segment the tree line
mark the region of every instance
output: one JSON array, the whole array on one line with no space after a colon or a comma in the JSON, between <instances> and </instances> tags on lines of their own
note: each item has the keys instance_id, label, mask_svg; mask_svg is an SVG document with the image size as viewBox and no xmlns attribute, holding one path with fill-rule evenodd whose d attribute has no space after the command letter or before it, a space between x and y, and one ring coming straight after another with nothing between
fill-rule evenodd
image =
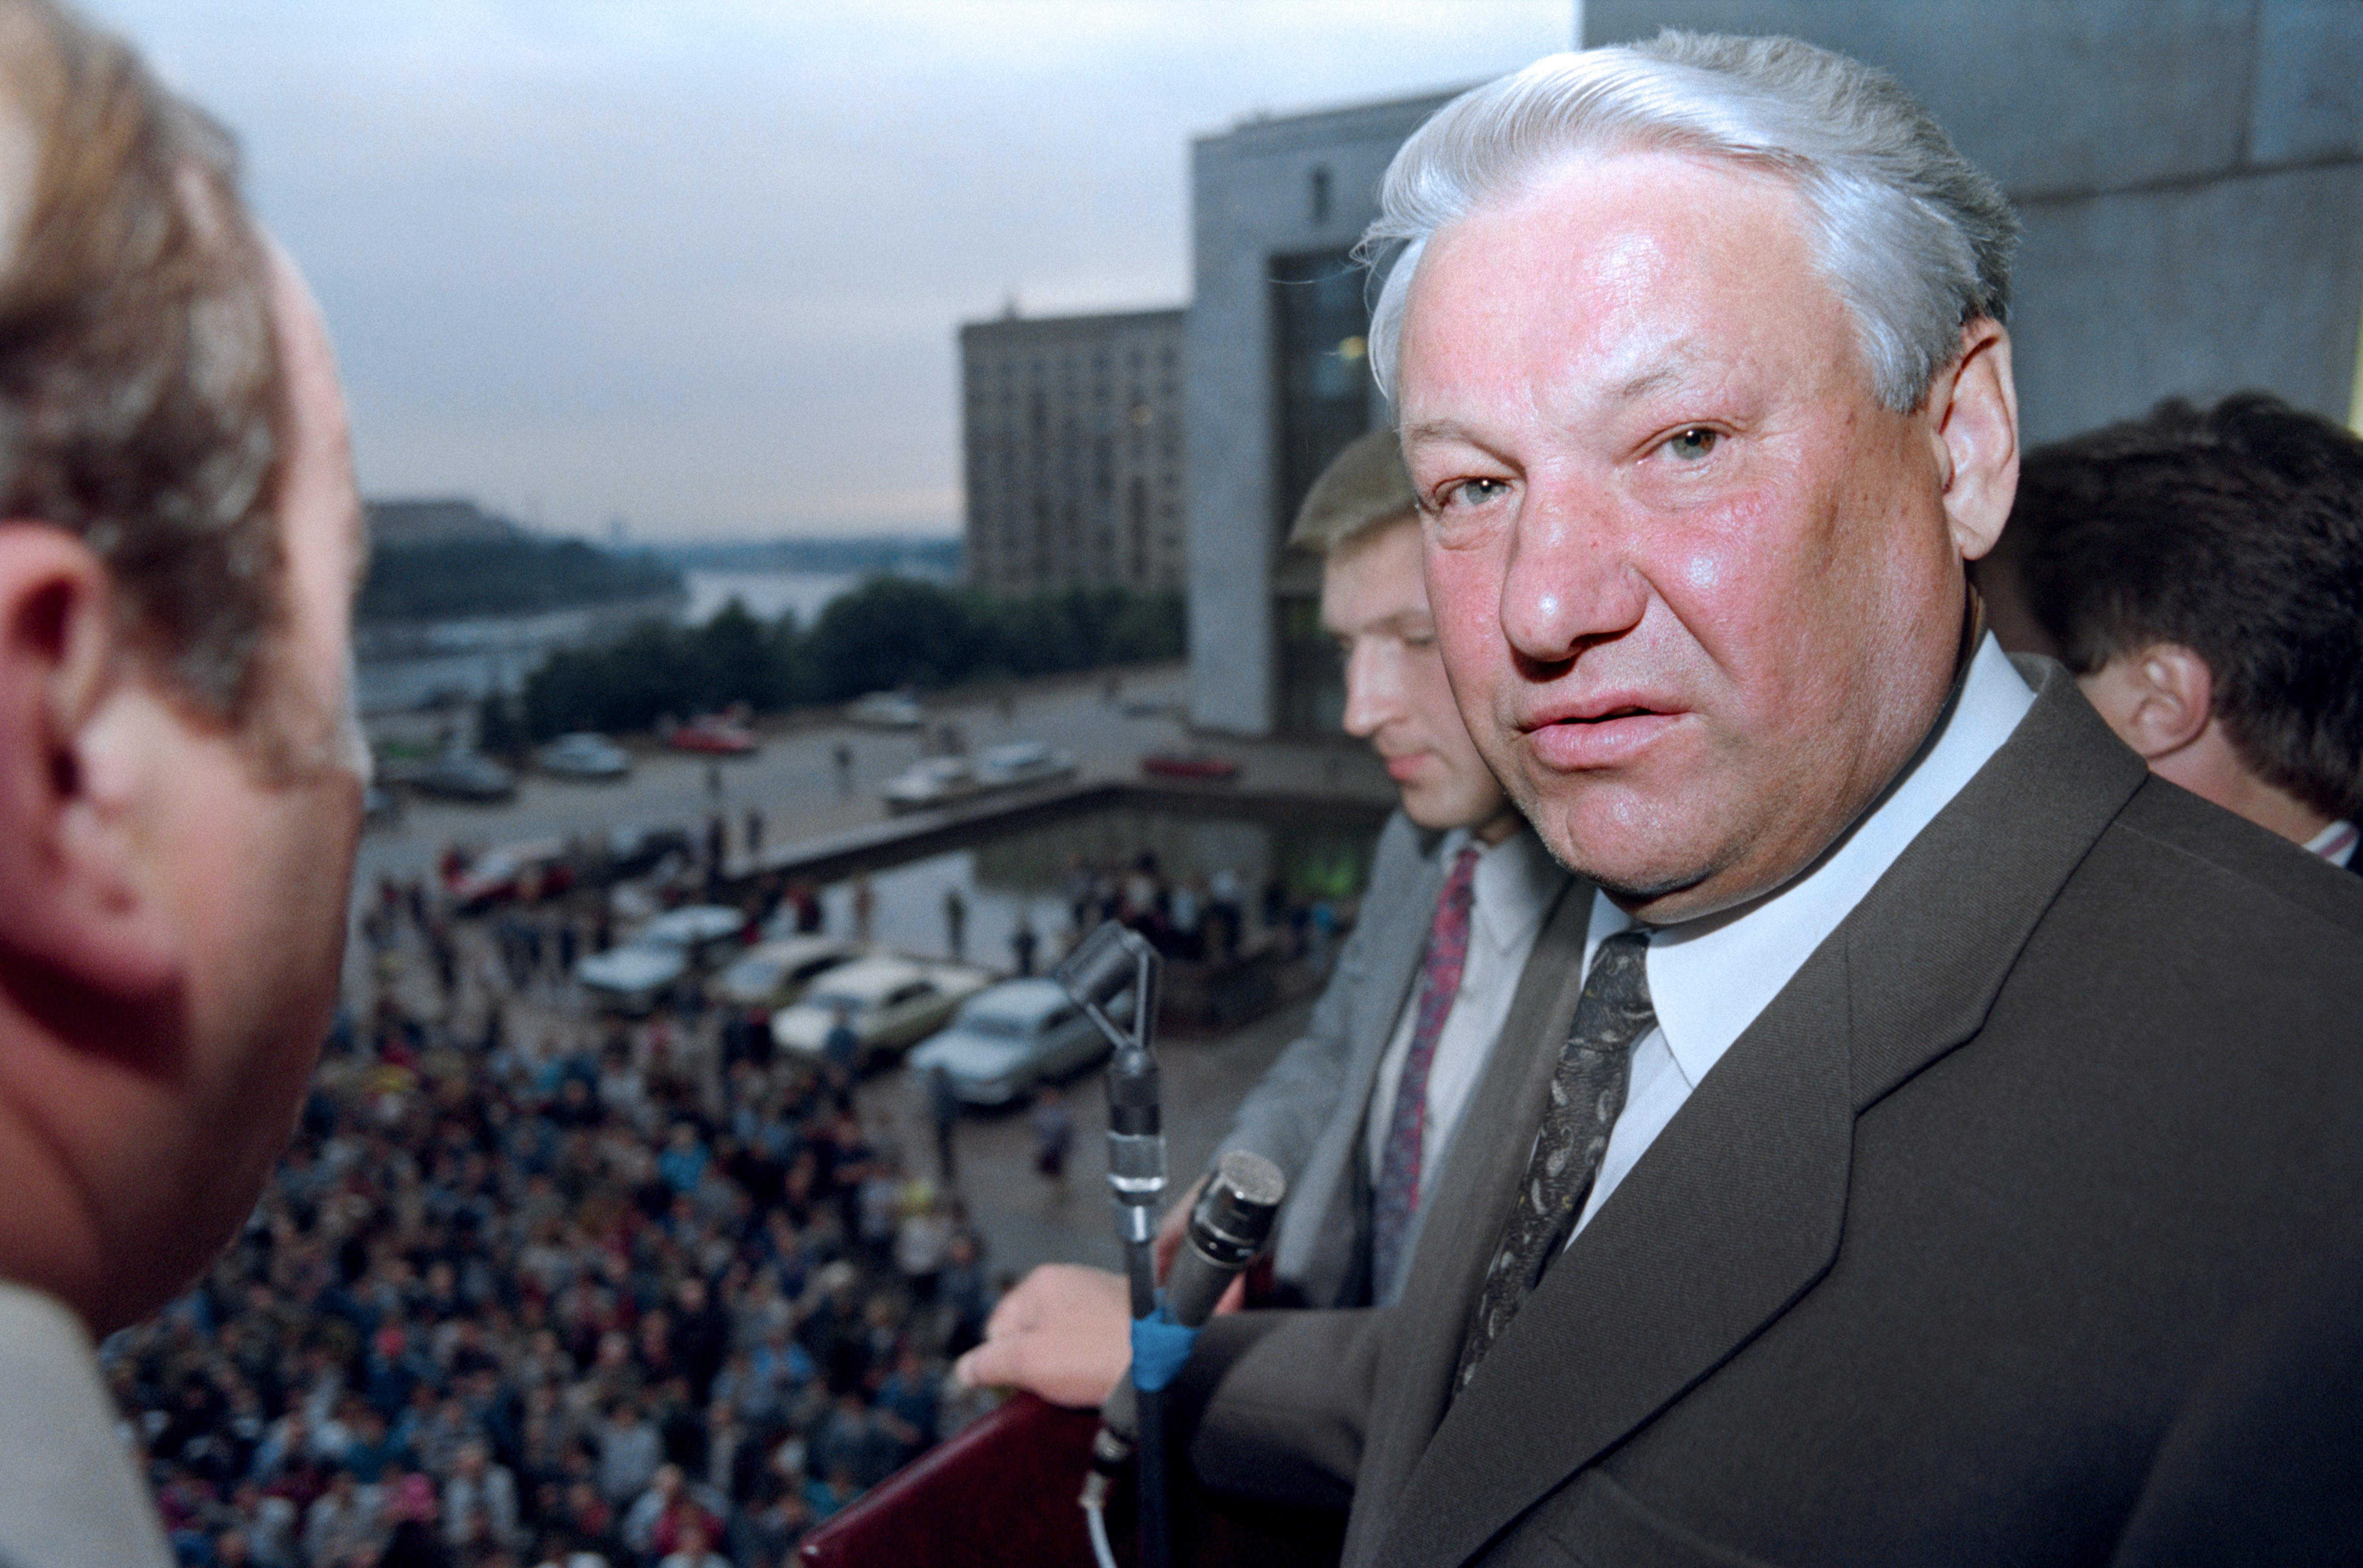
<instances>
[{"instance_id":1,"label":"tree line","mask_svg":"<svg viewBox=\"0 0 2363 1568\"><path fill-rule=\"evenodd\" d=\"M471 615L517 614L681 594L683 577L675 568L649 557L616 555L577 539L548 539L521 535L516 538L449 539L374 551L355 610L362 620L435 618Z\"/></svg>"},{"instance_id":2,"label":"tree line","mask_svg":"<svg viewBox=\"0 0 2363 1568\"><path fill-rule=\"evenodd\" d=\"M904 578L876 577L830 603L807 629L792 614L766 623L734 600L698 627L646 621L606 647L558 651L528 677L520 698L488 702L483 736L488 749L580 729L627 731L742 702L758 711L844 701L871 691L905 687L927 689L987 679L1029 676L1181 657L1186 649L1186 611L1180 592L1079 587L1006 599Z\"/></svg>"}]
</instances>

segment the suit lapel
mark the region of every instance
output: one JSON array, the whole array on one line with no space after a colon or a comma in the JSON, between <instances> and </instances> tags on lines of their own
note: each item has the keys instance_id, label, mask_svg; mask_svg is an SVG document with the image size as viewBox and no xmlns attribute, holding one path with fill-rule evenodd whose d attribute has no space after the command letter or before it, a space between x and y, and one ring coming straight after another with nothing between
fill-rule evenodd
<instances>
[{"instance_id":1,"label":"suit lapel","mask_svg":"<svg viewBox=\"0 0 2363 1568\"><path fill-rule=\"evenodd\" d=\"M1336 1299L1366 1251L1359 1240L1366 1218L1359 1195L1367 1184L1354 1166L1378 1069L1400 1018L1420 978L1428 935L1445 873L1441 856L1441 835L1423 835L1419 876L1387 908L1365 909L1371 938L1368 964L1371 994L1355 1000L1343 1097L1297 1181L1298 1191L1319 1203L1322 1223L1296 1232L1306 1239L1302 1254L1275 1258L1275 1266L1285 1275L1304 1281L1311 1296L1322 1304Z\"/></svg>"},{"instance_id":2,"label":"suit lapel","mask_svg":"<svg viewBox=\"0 0 2363 1568\"><path fill-rule=\"evenodd\" d=\"M1855 1114L1976 1031L2028 936L2063 882L2147 774L2139 760L2113 739L2056 664L2025 667L2038 700L2003 748L1909 848L1714 1069L1519 1313L1471 1385L1436 1425L1466 1313L1529 1148L1549 1063L1571 1019L1577 986L1562 986L1528 1048L1525 1080L1500 1139L1481 1192L1463 1191L1450 1226L1439 1207L1436 1245L1414 1255L1426 1290L1399 1329L1401 1394L1375 1429L1361 1483L1383 1485L1377 1506L1359 1509L1348 1560L1414 1564L1462 1562L1528 1507L1714 1371L1815 1284L1835 1256L1843 1229Z\"/></svg>"}]
</instances>

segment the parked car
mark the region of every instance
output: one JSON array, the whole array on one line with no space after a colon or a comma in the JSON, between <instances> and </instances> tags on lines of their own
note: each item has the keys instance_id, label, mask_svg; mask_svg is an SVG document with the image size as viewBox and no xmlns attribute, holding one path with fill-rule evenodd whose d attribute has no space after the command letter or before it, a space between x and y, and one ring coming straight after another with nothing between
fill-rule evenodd
<instances>
[{"instance_id":1,"label":"parked car","mask_svg":"<svg viewBox=\"0 0 2363 1568\"><path fill-rule=\"evenodd\" d=\"M644 1012L669 993L706 972L735 951L746 918L740 911L722 906L686 906L652 917L628 944L583 957L575 965L575 978L605 1005L628 1012Z\"/></svg>"},{"instance_id":2,"label":"parked car","mask_svg":"<svg viewBox=\"0 0 2363 1568\"><path fill-rule=\"evenodd\" d=\"M1210 781L1227 781L1235 779L1240 771L1238 762L1231 758L1202 749L1191 749L1180 751L1159 751L1142 755L1139 766L1148 775Z\"/></svg>"},{"instance_id":3,"label":"parked car","mask_svg":"<svg viewBox=\"0 0 2363 1568\"><path fill-rule=\"evenodd\" d=\"M850 962L829 972L796 1003L775 1013L771 1023L776 1047L816 1060L824 1057L826 1040L840 1011L847 1014L860 1043L860 1062L863 1065L908 1047L941 1028L960 1003L989 984L990 975L967 966L882 956Z\"/></svg>"},{"instance_id":4,"label":"parked car","mask_svg":"<svg viewBox=\"0 0 2363 1568\"><path fill-rule=\"evenodd\" d=\"M561 840L548 838L494 846L470 859L447 878L447 886L460 911L472 914L511 898L529 903L563 894L574 885L575 876Z\"/></svg>"},{"instance_id":5,"label":"parked car","mask_svg":"<svg viewBox=\"0 0 2363 1568\"><path fill-rule=\"evenodd\" d=\"M968 1105L1000 1106L1023 1096L1040 1083L1066 1078L1096 1063L1111 1049L1104 1037L1055 981L1028 977L997 984L963 1003L949 1026L915 1049L907 1059L912 1071L921 1073L942 1066L958 1098Z\"/></svg>"},{"instance_id":6,"label":"parked car","mask_svg":"<svg viewBox=\"0 0 2363 1568\"><path fill-rule=\"evenodd\" d=\"M881 791L890 812L899 813L946 806L966 799L979 793L981 784L969 760L958 756L922 759L886 783Z\"/></svg>"},{"instance_id":7,"label":"parked car","mask_svg":"<svg viewBox=\"0 0 2363 1568\"><path fill-rule=\"evenodd\" d=\"M1077 768L1072 754L1035 741L1020 741L988 748L974 758L945 757L924 759L888 782L882 792L891 812L903 812L945 806L977 796L1072 777Z\"/></svg>"},{"instance_id":8,"label":"parked car","mask_svg":"<svg viewBox=\"0 0 2363 1568\"><path fill-rule=\"evenodd\" d=\"M1010 789L1066 779L1076 773L1076 763L1071 754L1037 741L1017 741L986 748L975 759L975 774L982 790Z\"/></svg>"},{"instance_id":9,"label":"parked car","mask_svg":"<svg viewBox=\"0 0 2363 1568\"><path fill-rule=\"evenodd\" d=\"M478 752L453 750L408 775L409 786L422 795L480 803L498 803L512 800L517 788L515 775L508 768Z\"/></svg>"},{"instance_id":10,"label":"parked car","mask_svg":"<svg viewBox=\"0 0 2363 1568\"><path fill-rule=\"evenodd\" d=\"M677 856L685 862L693 857L694 846L690 833L685 828L626 825L611 829L605 840L606 870L611 878L633 877L656 869L669 856Z\"/></svg>"},{"instance_id":11,"label":"parked car","mask_svg":"<svg viewBox=\"0 0 2363 1568\"><path fill-rule=\"evenodd\" d=\"M665 744L675 750L714 755L749 755L758 750L758 740L744 725L720 715L703 715L668 730L663 737Z\"/></svg>"},{"instance_id":12,"label":"parked car","mask_svg":"<svg viewBox=\"0 0 2363 1568\"><path fill-rule=\"evenodd\" d=\"M845 939L809 935L769 940L749 950L710 982L708 995L724 1003L745 1008L761 1008L767 1015L796 1002L815 981L832 971L863 957L869 951L863 944Z\"/></svg>"},{"instance_id":13,"label":"parked car","mask_svg":"<svg viewBox=\"0 0 2363 1568\"><path fill-rule=\"evenodd\" d=\"M621 780L628 775L631 764L628 754L603 736L591 732L575 732L561 736L536 753L536 762L545 772L560 777L584 780Z\"/></svg>"},{"instance_id":14,"label":"parked car","mask_svg":"<svg viewBox=\"0 0 2363 1568\"><path fill-rule=\"evenodd\" d=\"M911 693L898 691L883 691L866 694L849 704L845 711L848 720L860 726L883 728L910 728L922 727L926 721L925 710Z\"/></svg>"}]
</instances>

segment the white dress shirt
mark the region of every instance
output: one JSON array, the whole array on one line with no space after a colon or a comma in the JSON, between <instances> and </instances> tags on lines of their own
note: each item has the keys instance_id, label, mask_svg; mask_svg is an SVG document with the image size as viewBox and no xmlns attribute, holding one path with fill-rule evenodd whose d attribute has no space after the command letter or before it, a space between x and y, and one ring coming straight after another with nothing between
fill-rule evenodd
<instances>
[{"instance_id":1,"label":"white dress shirt","mask_svg":"<svg viewBox=\"0 0 2363 1568\"><path fill-rule=\"evenodd\" d=\"M1460 984L1437 1039L1428 1073L1420 1168L1420 1197L1428 1195L1450 1138L1505 1020L1546 912L1568 877L1532 831L1524 828L1498 844L1482 847L1473 873L1470 933ZM1415 1030L1421 985L1414 982L1373 1083L1365 1135L1370 1184L1379 1182L1403 1067ZM1458 828L1441 845L1448 868L1470 836Z\"/></svg>"},{"instance_id":2,"label":"white dress shirt","mask_svg":"<svg viewBox=\"0 0 2363 1568\"><path fill-rule=\"evenodd\" d=\"M1658 1023L1634 1048L1627 1096L1576 1230L1581 1231L1721 1058L1913 841L2008 739L2033 704L2034 695L1990 633L1981 642L1943 733L1882 802L1802 875L1739 909L1655 930L1645 961ZM1587 970L1600 941L1634 923L1603 894L1596 895L1583 958Z\"/></svg>"}]
</instances>

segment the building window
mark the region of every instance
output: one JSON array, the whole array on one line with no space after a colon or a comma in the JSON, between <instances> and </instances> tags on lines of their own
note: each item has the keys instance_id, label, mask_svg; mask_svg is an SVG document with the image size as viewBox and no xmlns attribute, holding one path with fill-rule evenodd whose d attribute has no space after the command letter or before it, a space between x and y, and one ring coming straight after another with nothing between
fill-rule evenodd
<instances>
[{"instance_id":1,"label":"building window","mask_svg":"<svg viewBox=\"0 0 2363 1568\"><path fill-rule=\"evenodd\" d=\"M1327 166L1315 166L1310 173L1310 198L1311 222L1315 228L1326 226L1330 218L1332 201L1332 175Z\"/></svg>"},{"instance_id":2,"label":"building window","mask_svg":"<svg viewBox=\"0 0 2363 1568\"><path fill-rule=\"evenodd\" d=\"M1372 395L1366 344L1370 318L1363 291L1364 275L1343 250L1273 259L1270 269L1279 374L1277 512L1271 522L1276 544L1314 482L1341 450L1370 427Z\"/></svg>"}]
</instances>

